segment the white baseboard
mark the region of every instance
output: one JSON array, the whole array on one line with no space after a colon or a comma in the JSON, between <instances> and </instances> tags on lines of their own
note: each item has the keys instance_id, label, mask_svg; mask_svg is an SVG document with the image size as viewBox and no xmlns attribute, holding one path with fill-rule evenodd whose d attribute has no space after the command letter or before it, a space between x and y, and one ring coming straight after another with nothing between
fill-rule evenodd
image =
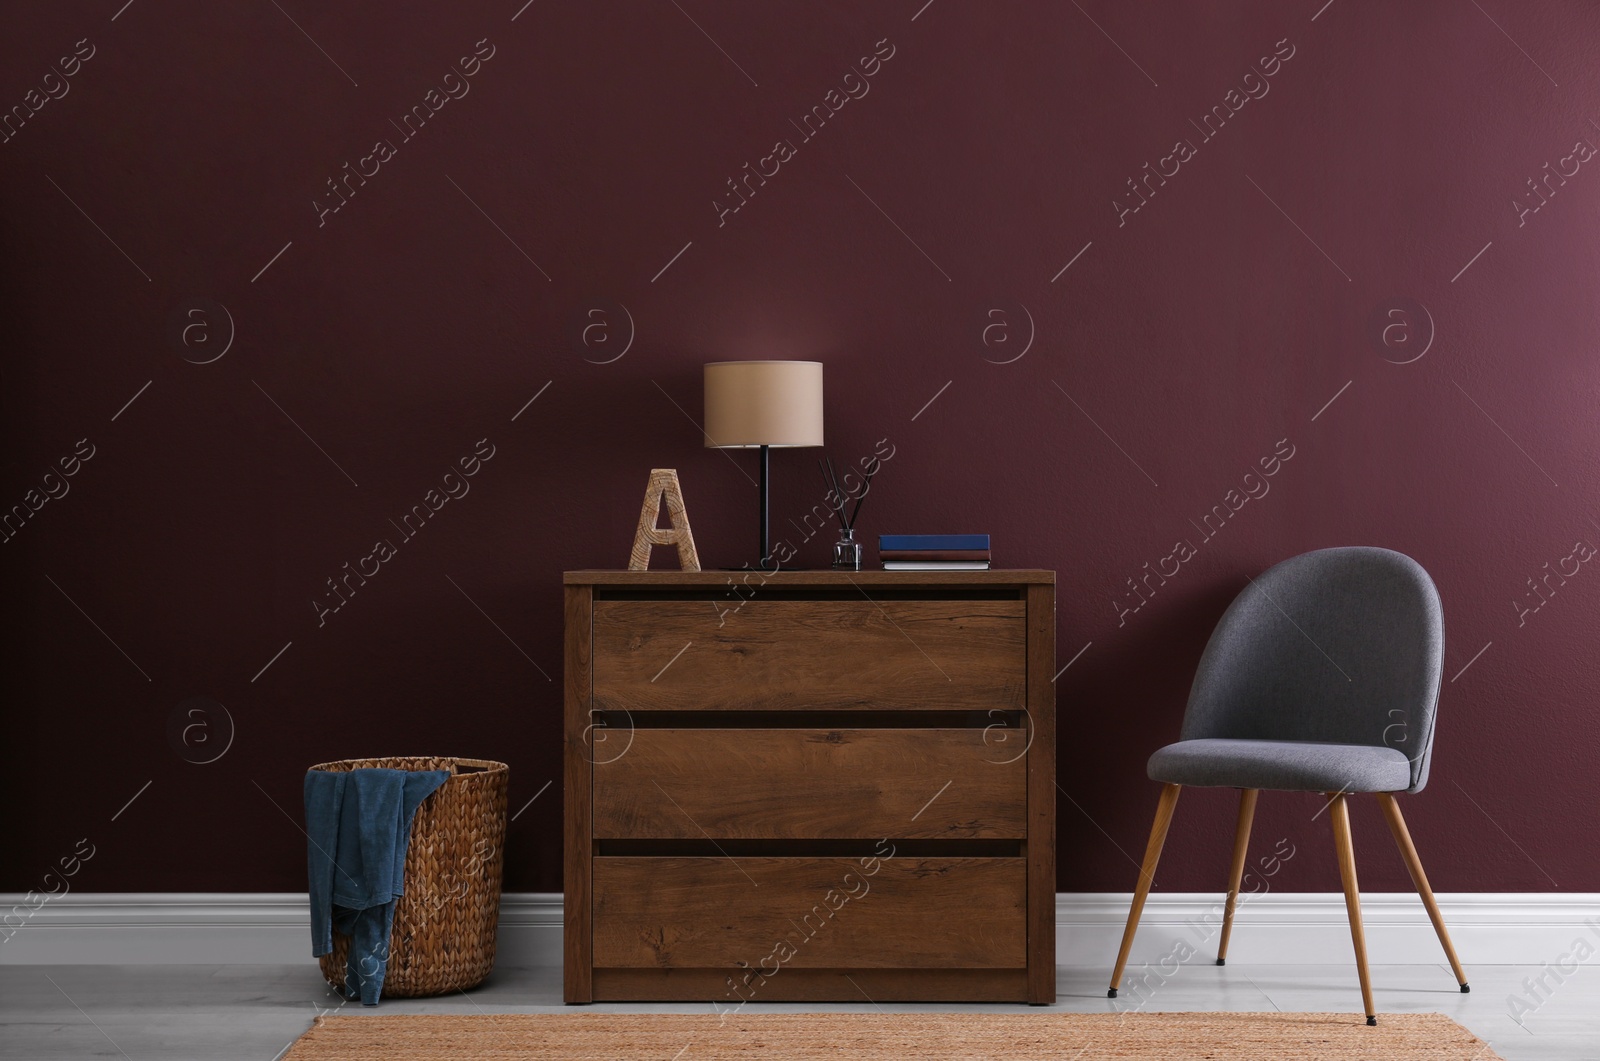
<instances>
[{"instance_id":1,"label":"white baseboard","mask_svg":"<svg viewBox=\"0 0 1600 1061\"><path fill-rule=\"evenodd\" d=\"M1600 893L1435 893L1462 965L1542 964L1570 951L1577 936L1590 936L1590 944L1600 948ZM1241 897L1229 948L1229 964L1342 964L1354 961L1343 893L1269 893ZM1152 894L1146 904L1130 960L1134 965L1159 962L1175 952L1181 939L1205 962L1213 959L1221 921L1223 896L1210 893ZM1442 964L1446 959L1419 897L1410 892L1362 894L1361 905L1369 959L1373 964ZM1129 893L1064 893L1057 896L1057 961L1059 965L1114 964L1131 900Z\"/></svg>"},{"instance_id":2,"label":"white baseboard","mask_svg":"<svg viewBox=\"0 0 1600 1061\"><path fill-rule=\"evenodd\" d=\"M10 938L17 916L0 921L0 965L25 964L293 964L312 961L308 897L305 893L71 893L42 905ZM561 965L562 901L560 893L506 893L502 895L496 962L518 966ZM0 916L11 910L23 897L0 893Z\"/></svg>"},{"instance_id":3,"label":"white baseboard","mask_svg":"<svg viewBox=\"0 0 1600 1061\"><path fill-rule=\"evenodd\" d=\"M0 928L0 964L292 964L311 961L307 899L303 893L70 893L33 910L13 913ZM1600 893L1456 893L1437 896L1463 964L1539 964L1568 951L1581 934L1600 946ZM1230 964L1339 964L1351 961L1351 942L1341 893L1268 893L1241 903L1230 948ZM1131 958L1135 967L1181 954L1180 939L1204 961L1214 952L1221 896L1209 893L1151 894ZM1056 899L1058 964L1111 967L1131 899L1128 893L1062 893ZM1370 958L1376 964L1440 963L1444 958L1419 899L1412 893L1373 893L1361 897ZM502 897L498 962L510 966L560 966L563 909L559 893L507 893ZM0 916L23 904L24 896L0 894Z\"/></svg>"}]
</instances>

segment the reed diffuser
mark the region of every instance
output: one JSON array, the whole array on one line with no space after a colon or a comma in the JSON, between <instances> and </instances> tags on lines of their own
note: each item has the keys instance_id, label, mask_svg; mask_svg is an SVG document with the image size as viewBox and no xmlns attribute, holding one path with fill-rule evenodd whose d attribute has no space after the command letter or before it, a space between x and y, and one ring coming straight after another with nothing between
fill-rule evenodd
<instances>
[{"instance_id":1,"label":"reed diffuser","mask_svg":"<svg viewBox=\"0 0 1600 1061\"><path fill-rule=\"evenodd\" d=\"M846 493L841 489L831 457L819 460L819 467L831 490L832 506L841 529L841 538L833 545L833 565L834 569L861 570L863 552L862 545L854 539L854 528L861 506L880 462L874 460L865 472L861 493L857 496L848 518L845 514Z\"/></svg>"}]
</instances>

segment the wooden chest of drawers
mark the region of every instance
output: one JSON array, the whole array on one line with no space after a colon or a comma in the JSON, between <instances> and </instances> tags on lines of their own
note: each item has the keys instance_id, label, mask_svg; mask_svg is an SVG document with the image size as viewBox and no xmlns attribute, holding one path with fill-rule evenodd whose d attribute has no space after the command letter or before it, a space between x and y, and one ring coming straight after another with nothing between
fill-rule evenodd
<instances>
[{"instance_id":1,"label":"wooden chest of drawers","mask_svg":"<svg viewBox=\"0 0 1600 1061\"><path fill-rule=\"evenodd\" d=\"M726 1010L745 1001L984 1000L1044 1003L1054 1001L1054 575L1050 572L580 572L565 577L565 1000L707 1000Z\"/></svg>"}]
</instances>

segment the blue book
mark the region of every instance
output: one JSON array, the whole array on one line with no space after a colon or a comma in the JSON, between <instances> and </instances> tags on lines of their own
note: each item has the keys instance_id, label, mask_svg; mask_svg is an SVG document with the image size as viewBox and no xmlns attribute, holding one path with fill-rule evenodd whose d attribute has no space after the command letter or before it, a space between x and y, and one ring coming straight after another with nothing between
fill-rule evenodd
<instances>
[{"instance_id":1,"label":"blue book","mask_svg":"<svg viewBox=\"0 0 1600 1061\"><path fill-rule=\"evenodd\" d=\"M990 550L990 536L985 534L884 534L878 537L878 547L880 551L935 550Z\"/></svg>"}]
</instances>

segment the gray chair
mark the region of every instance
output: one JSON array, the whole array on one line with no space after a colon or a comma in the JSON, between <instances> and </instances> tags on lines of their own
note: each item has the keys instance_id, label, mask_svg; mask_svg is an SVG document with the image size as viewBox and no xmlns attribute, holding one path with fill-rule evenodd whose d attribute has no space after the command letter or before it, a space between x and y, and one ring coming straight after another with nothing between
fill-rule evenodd
<instances>
[{"instance_id":1,"label":"gray chair","mask_svg":"<svg viewBox=\"0 0 1600 1061\"><path fill-rule=\"evenodd\" d=\"M1368 1025L1375 1025L1347 803L1348 794L1374 792L1463 992L1470 989L1394 796L1421 791L1428 777L1443 659L1442 609L1436 587L1420 564L1400 553L1377 547L1319 549L1281 562L1255 578L1227 609L1202 653L1178 741L1156 751L1147 764L1150 779L1164 783L1108 995L1115 999L1179 793L1184 785L1241 789L1231 874L1216 964L1225 962L1258 792L1262 789L1326 793Z\"/></svg>"}]
</instances>

